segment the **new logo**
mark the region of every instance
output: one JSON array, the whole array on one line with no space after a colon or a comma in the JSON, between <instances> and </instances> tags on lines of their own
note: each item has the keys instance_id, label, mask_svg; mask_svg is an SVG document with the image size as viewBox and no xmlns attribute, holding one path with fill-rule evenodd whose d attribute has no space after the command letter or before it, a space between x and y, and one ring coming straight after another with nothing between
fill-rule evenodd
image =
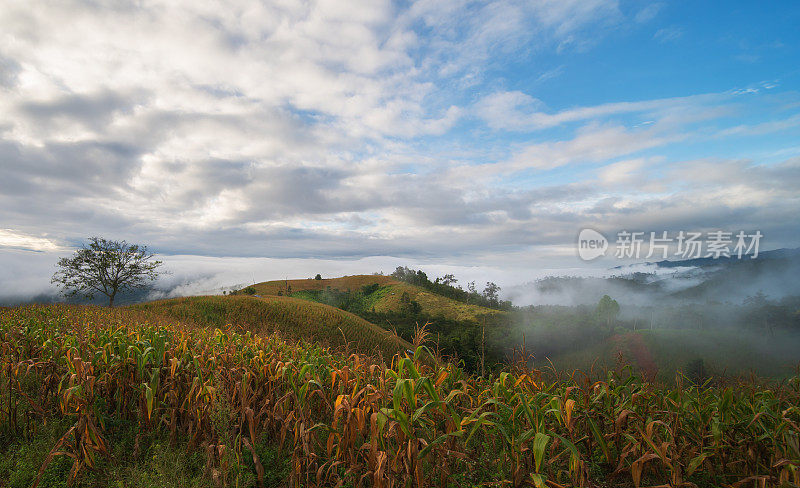
<instances>
[{"instance_id":1,"label":"new logo","mask_svg":"<svg viewBox=\"0 0 800 488\"><path fill-rule=\"evenodd\" d=\"M580 231L578 238L578 254L581 259L585 261L589 261L604 255L608 248L608 240L600 233L592 229L584 229Z\"/></svg>"}]
</instances>

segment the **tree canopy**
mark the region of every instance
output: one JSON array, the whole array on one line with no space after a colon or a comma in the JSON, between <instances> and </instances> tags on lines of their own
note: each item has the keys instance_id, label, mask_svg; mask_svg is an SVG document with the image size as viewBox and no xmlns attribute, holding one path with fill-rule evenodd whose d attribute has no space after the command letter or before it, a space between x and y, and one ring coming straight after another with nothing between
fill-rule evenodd
<instances>
[{"instance_id":1,"label":"tree canopy","mask_svg":"<svg viewBox=\"0 0 800 488\"><path fill-rule=\"evenodd\" d=\"M109 298L109 306L113 306L115 298L120 291L142 288L157 278L161 261L153 260L154 255L148 251L147 246L129 244L125 241L112 241L97 237L90 237L88 244L84 245L71 256L59 259L57 265L59 269L53 276L51 282L60 286L67 297L79 295L91 298L99 293Z\"/></svg>"},{"instance_id":2,"label":"tree canopy","mask_svg":"<svg viewBox=\"0 0 800 488\"><path fill-rule=\"evenodd\" d=\"M596 308L596 312L603 318L605 319L610 330L612 328L613 322L620 312L620 308L619 303L608 295L604 295L600 300Z\"/></svg>"},{"instance_id":3,"label":"tree canopy","mask_svg":"<svg viewBox=\"0 0 800 488\"><path fill-rule=\"evenodd\" d=\"M510 310L512 306L511 302L500 300L499 295L500 287L494 283L488 281L482 293L477 290L474 282L469 282L467 290L455 285L457 281L453 274L446 274L431 281L425 272L407 267L400 266L390 275L394 278L407 283L427 289L433 292L460 302L474 304L490 308L502 310Z\"/></svg>"}]
</instances>

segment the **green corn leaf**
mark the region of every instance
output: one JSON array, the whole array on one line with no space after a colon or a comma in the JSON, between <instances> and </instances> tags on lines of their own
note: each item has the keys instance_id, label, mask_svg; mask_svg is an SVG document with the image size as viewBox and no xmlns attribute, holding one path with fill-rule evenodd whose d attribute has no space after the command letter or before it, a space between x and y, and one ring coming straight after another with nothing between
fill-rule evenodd
<instances>
[{"instance_id":1,"label":"green corn leaf","mask_svg":"<svg viewBox=\"0 0 800 488\"><path fill-rule=\"evenodd\" d=\"M551 437L541 432L537 432L534 439L533 446L533 451L535 467L536 472L539 473L540 471L541 465L545 455L545 449Z\"/></svg>"},{"instance_id":2,"label":"green corn leaf","mask_svg":"<svg viewBox=\"0 0 800 488\"><path fill-rule=\"evenodd\" d=\"M691 476L707 457L713 455L713 453L701 453L701 454L692 459L689 464L686 471L686 477Z\"/></svg>"},{"instance_id":3,"label":"green corn leaf","mask_svg":"<svg viewBox=\"0 0 800 488\"><path fill-rule=\"evenodd\" d=\"M530 475L535 487L538 488L542 488L546 486L546 477L541 474L536 473Z\"/></svg>"},{"instance_id":4,"label":"green corn leaf","mask_svg":"<svg viewBox=\"0 0 800 488\"><path fill-rule=\"evenodd\" d=\"M590 428L596 441L600 447L608 463L611 463L611 458L607 443L605 439L594 420L589 415L588 419Z\"/></svg>"}]
</instances>

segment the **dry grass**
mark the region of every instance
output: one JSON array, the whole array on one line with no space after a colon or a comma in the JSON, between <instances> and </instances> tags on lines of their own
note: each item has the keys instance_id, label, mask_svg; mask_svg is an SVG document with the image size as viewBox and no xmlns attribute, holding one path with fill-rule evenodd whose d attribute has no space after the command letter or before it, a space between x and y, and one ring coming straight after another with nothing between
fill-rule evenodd
<instances>
[{"instance_id":1,"label":"dry grass","mask_svg":"<svg viewBox=\"0 0 800 488\"><path fill-rule=\"evenodd\" d=\"M355 291L360 289L361 287L375 283L382 285L398 283L397 281L388 276L376 275L354 275L348 276L318 280L310 279L298 279L269 281L260 283L254 285L257 294L262 295L276 295L280 292L285 295L289 285L292 292L308 290L323 290L329 287L333 289L338 289L342 291Z\"/></svg>"},{"instance_id":2,"label":"dry grass","mask_svg":"<svg viewBox=\"0 0 800 488\"><path fill-rule=\"evenodd\" d=\"M210 296L179 298L152 302L131 306L132 310L140 310L216 328L223 328L232 323L239 330L262 334L277 333L288 339L313 341L328 346L389 358L410 348L411 344L391 333L351 313L327 305L291 297L279 296L250 297L245 296Z\"/></svg>"}]
</instances>

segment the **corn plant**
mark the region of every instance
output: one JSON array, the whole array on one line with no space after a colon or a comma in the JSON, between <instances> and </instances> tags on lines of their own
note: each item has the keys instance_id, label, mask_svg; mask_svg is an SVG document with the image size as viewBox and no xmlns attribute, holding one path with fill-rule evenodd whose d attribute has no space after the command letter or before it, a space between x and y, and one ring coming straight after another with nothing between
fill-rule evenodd
<instances>
[{"instance_id":1,"label":"corn plant","mask_svg":"<svg viewBox=\"0 0 800 488\"><path fill-rule=\"evenodd\" d=\"M332 486L413 487L483 486L587 487L623 481L638 486L800 486L800 376L778 384L745 379L732 386L693 385L670 387L647 382L629 371L609 372L603 380L592 382L579 374L548 380L540 372L515 369L487 377L470 376L454 364L441 361L421 343L413 350L395 354L387 364L369 355L343 353L314 343L291 341L234 323L212 328L142 310L60 306L34 306L0 310L0 429L12 437L31 436L37 423L53 418L69 418L71 422L42 465L39 478L56 455L72 459L69 483L79 479L84 469L96 469L99 459L110 455L106 419L127 419L136 423L139 433L159 432L189 440L189 448L205 453L207 475L219 486L236 485L246 458L258 484L264 484L264 469L255 446L268 442L282 447L290 460L290 486Z\"/></svg>"}]
</instances>

